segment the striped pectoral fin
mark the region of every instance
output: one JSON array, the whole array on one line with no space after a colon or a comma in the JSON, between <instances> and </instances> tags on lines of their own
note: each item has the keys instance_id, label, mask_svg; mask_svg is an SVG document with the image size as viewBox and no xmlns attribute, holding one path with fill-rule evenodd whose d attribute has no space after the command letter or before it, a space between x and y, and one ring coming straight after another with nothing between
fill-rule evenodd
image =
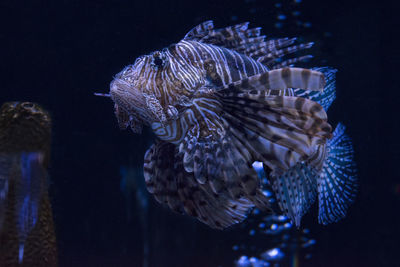
<instances>
[{"instance_id":1,"label":"striped pectoral fin","mask_svg":"<svg viewBox=\"0 0 400 267\"><path fill-rule=\"evenodd\" d=\"M220 93L225 111L224 116L227 121L245 133L248 132L254 133L255 140L260 136L268 141L285 147L306 157L313 153L313 147L318 144L325 143L327 138L331 136L331 128L327 121L327 117L321 106L315 102L303 98L279 96L254 95L244 92L236 92L227 90Z\"/></svg>"},{"instance_id":2,"label":"striped pectoral fin","mask_svg":"<svg viewBox=\"0 0 400 267\"><path fill-rule=\"evenodd\" d=\"M176 145L161 141L157 141L145 154L144 174L147 187L149 192L153 194L158 202L166 204L173 210L180 213L185 213L194 217L213 228L222 229L239 222L245 219L249 210L254 206L250 201L244 198L236 199L232 198L226 189L221 189L217 195L209 184L199 182L199 179L195 177L193 172L187 172L184 167L183 162L183 155L177 152Z\"/></svg>"},{"instance_id":3,"label":"striped pectoral fin","mask_svg":"<svg viewBox=\"0 0 400 267\"><path fill-rule=\"evenodd\" d=\"M348 208L355 198L356 188L356 182L357 178L356 173L356 169L354 161L354 152L350 138L344 133L345 127L341 124L339 124L334 131L332 139L327 142L327 155L325 160L320 178L318 180L319 215L319 223L326 224L335 222L345 217Z\"/></svg>"},{"instance_id":4,"label":"striped pectoral fin","mask_svg":"<svg viewBox=\"0 0 400 267\"><path fill-rule=\"evenodd\" d=\"M294 89L294 94L297 96L303 97L314 101L318 103L323 107L326 112L336 97L335 86L335 75L338 70L328 67L319 67L312 70L318 71L324 74L326 82L325 86L323 91L311 91L307 90L299 89L298 88Z\"/></svg>"},{"instance_id":5,"label":"striped pectoral fin","mask_svg":"<svg viewBox=\"0 0 400 267\"><path fill-rule=\"evenodd\" d=\"M290 88L300 88L306 90L316 91L320 91L324 89L325 83L325 79L323 73L316 71L307 69L299 68L284 68L270 71L255 75L249 77L233 83L227 86L225 89L241 91L251 91L284 90Z\"/></svg>"},{"instance_id":6,"label":"striped pectoral fin","mask_svg":"<svg viewBox=\"0 0 400 267\"><path fill-rule=\"evenodd\" d=\"M183 213L183 206L178 196L178 192L175 174L175 161L176 145L162 141L156 141L148 150L145 155L144 162L144 175L147 188L149 192L153 194L156 200L161 203L168 205L174 212Z\"/></svg>"},{"instance_id":7,"label":"striped pectoral fin","mask_svg":"<svg viewBox=\"0 0 400 267\"><path fill-rule=\"evenodd\" d=\"M239 222L243 221L247 216L248 211L253 207L253 203L245 198L236 199L231 197L229 193L225 190L220 191L218 194L214 192L209 184L201 184L194 178L193 173L188 173L184 170L182 164L179 168L179 162L176 176L178 184L178 194L182 202L185 212L189 215L195 217L200 221L208 225L213 228L222 229Z\"/></svg>"},{"instance_id":8,"label":"striped pectoral fin","mask_svg":"<svg viewBox=\"0 0 400 267\"><path fill-rule=\"evenodd\" d=\"M218 195L222 192L229 192L229 197L235 200L245 198L258 207L265 210L269 209L268 199L262 194L259 180L254 170L250 167L253 161L251 155L244 146L230 133L229 126L226 125L225 134L221 136L220 134L212 133L206 138L202 137L202 131L189 131L185 138L179 146L179 151L182 156L182 163L185 171L192 174L197 183L209 187L212 192Z\"/></svg>"}]
</instances>

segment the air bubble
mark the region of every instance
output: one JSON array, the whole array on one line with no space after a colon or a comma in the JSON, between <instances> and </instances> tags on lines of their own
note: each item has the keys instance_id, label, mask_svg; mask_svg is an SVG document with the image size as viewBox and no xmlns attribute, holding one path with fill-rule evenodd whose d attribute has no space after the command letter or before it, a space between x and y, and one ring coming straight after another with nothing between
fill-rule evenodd
<instances>
[{"instance_id":1,"label":"air bubble","mask_svg":"<svg viewBox=\"0 0 400 267\"><path fill-rule=\"evenodd\" d=\"M261 254L261 256L264 260L269 261L279 261L284 257L284 253L278 248L273 248Z\"/></svg>"}]
</instances>

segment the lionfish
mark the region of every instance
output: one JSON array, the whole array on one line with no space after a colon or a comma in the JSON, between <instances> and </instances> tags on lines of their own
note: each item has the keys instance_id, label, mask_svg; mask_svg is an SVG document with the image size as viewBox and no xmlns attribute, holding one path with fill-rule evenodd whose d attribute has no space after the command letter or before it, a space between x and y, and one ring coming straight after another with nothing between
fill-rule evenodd
<instances>
[{"instance_id":1,"label":"lionfish","mask_svg":"<svg viewBox=\"0 0 400 267\"><path fill-rule=\"evenodd\" d=\"M0 266L7 266L52 267L57 266L57 256L56 243L52 213L47 187L47 168L50 156L51 120L49 113L38 105L30 102L7 102L0 107Z\"/></svg>"},{"instance_id":2,"label":"lionfish","mask_svg":"<svg viewBox=\"0 0 400 267\"><path fill-rule=\"evenodd\" d=\"M286 38L267 40L260 33L261 28L248 29L248 22L215 30L212 21L206 21L189 31L181 41L166 48L141 57L118 73L110 84L110 94L102 94L110 97L115 103L115 112L120 128L125 129L129 126L136 133L141 133L144 124L151 127L157 138L144 157L144 175L148 191L154 195L157 201L167 204L172 210L192 216L213 228L222 229L244 220L251 209L255 207L267 212L273 211L269 199L263 192L262 185L253 166L254 161L262 163L281 210L298 226L302 217L317 197L319 202L319 222L325 224L336 221L345 216L347 209L355 194L355 174L352 145L340 123L334 132L327 120L326 110L335 98L334 78L336 70L329 68L306 69L293 67L295 63L310 59L310 55L288 58L290 54L311 47L313 43L295 44L297 38Z\"/></svg>"}]
</instances>

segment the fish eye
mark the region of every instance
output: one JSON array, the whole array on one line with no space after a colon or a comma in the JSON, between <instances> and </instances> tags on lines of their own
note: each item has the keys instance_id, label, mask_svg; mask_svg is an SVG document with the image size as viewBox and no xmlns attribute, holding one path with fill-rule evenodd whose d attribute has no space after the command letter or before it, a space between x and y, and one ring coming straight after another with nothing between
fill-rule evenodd
<instances>
[{"instance_id":1,"label":"fish eye","mask_svg":"<svg viewBox=\"0 0 400 267\"><path fill-rule=\"evenodd\" d=\"M163 65L163 60L159 57L155 57L153 61L154 64L158 67L162 67Z\"/></svg>"},{"instance_id":2,"label":"fish eye","mask_svg":"<svg viewBox=\"0 0 400 267\"><path fill-rule=\"evenodd\" d=\"M158 52L154 52L156 53L153 53L153 56L151 64L153 68L158 69L163 68L166 64L166 56L162 53Z\"/></svg>"}]
</instances>

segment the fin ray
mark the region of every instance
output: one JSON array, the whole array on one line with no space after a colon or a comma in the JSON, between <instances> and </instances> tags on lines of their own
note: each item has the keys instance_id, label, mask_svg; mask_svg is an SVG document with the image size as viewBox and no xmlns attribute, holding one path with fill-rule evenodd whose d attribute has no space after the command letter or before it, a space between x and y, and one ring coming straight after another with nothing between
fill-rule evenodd
<instances>
[{"instance_id":1,"label":"fin ray","mask_svg":"<svg viewBox=\"0 0 400 267\"><path fill-rule=\"evenodd\" d=\"M356 179L357 181L356 170L354 160L354 153L350 139L345 133L345 128L343 124L339 123L333 134L333 138L328 141L328 146L327 157L324 163L321 176L318 180L319 214L318 218L320 223L325 224L335 222L343 218L346 214L349 204L354 201L356 190Z\"/></svg>"}]
</instances>

